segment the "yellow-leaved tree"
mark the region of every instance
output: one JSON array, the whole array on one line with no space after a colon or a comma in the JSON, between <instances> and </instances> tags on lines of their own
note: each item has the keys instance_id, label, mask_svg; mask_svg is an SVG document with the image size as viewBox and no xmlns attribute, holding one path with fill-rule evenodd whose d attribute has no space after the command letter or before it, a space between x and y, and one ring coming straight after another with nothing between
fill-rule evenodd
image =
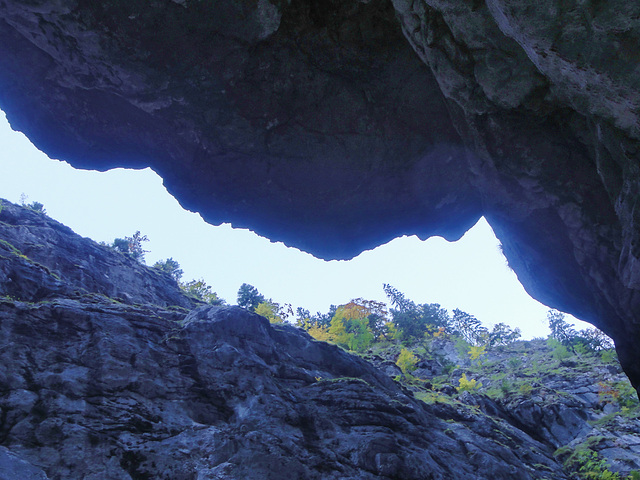
<instances>
[{"instance_id":1,"label":"yellow-leaved tree","mask_svg":"<svg viewBox=\"0 0 640 480\"><path fill-rule=\"evenodd\" d=\"M478 382L474 379L468 379L464 372L459 380L459 387L456 388L458 392L468 391L471 392L478 390L482 385L482 383Z\"/></svg>"},{"instance_id":2,"label":"yellow-leaved tree","mask_svg":"<svg viewBox=\"0 0 640 480\"><path fill-rule=\"evenodd\" d=\"M362 351L370 345L374 337L369 327L369 322L368 318L369 310L364 306L354 302L338 307L332 319L328 332L330 340L350 350L357 351Z\"/></svg>"},{"instance_id":3,"label":"yellow-leaved tree","mask_svg":"<svg viewBox=\"0 0 640 480\"><path fill-rule=\"evenodd\" d=\"M469 355L471 360L476 362L478 365L482 365L482 358L486 353L486 345L481 345L483 346L471 346L468 352Z\"/></svg>"},{"instance_id":4,"label":"yellow-leaved tree","mask_svg":"<svg viewBox=\"0 0 640 480\"><path fill-rule=\"evenodd\" d=\"M418 360L416 356L409 350L405 348L402 348L397 360L396 365L400 368L402 372L406 377L411 378L411 373L416 369L416 365Z\"/></svg>"},{"instance_id":5,"label":"yellow-leaved tree","mask_svg":"<svg viewBox=\"0 0 640 480\"><path fill-rule=\"evenodd\" d=\"M271 323L280 324L284 323L283 319L279 314L279 305L276 304L270 301L266 301L259 303L255 310L255 313L264 317L268 319Z\"/></svg>"}]
</instances>

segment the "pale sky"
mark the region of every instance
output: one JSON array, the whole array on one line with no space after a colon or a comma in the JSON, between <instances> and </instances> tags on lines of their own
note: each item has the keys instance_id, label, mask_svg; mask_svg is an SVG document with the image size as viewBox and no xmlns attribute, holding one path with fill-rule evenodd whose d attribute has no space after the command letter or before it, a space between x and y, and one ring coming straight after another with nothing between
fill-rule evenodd
<instances>
[{"instance_id":1,"label":"pale sky","mask_svg":"<svg viewBox=\"0 0 640 480\"><path fill-rule=\"evenodd\" d=\"M450 311L459 308L475 316L487 326L502 322L522 328L523 338L547 336L546 315L548 308L529 297L499 251L498 242L486 221L482 219L458 242L450 243L437 236L424 242L415 237L402 237L361 255L350 261L324 261L280 243L274 243L247 230L235 229L228 225L214 226L205 223L198 214L185 211L164 188L161 179L151 169L139 170L115 169L104 173L74 169L64 162L50 159L32 145L23 134L12 131L4 114L0 110L0 197L19 204L22 193L28 196L28 202L37 201L43 203L49 216L68 226L82 236L111 243L115 237L131 236L137 229L148 236L146 263L151 266L155 261L172 257L179 262L184 272L183 280L203 279L227 302L235 304L238 289L243 282L253 285L267 298L316 311L326 312L331 304L343 304L356 297L387 301L381 285L388 282L417 303L439 303ZM578 327L583 328L590 325L579 322Z\"/></svg>"}]
</instances>

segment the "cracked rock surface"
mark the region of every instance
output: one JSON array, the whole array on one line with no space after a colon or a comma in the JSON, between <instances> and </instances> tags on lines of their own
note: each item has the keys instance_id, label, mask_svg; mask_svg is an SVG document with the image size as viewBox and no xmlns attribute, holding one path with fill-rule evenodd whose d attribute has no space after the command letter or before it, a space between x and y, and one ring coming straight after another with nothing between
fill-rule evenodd
<instances>
[{"instance_id":1,"label":"cracked rock surface","mask_svg":"<svg viewBox=\"0 0 640 480\"><path fill-rule=\"evenodd\" d=\"M32 284L33 275L0 276L0 428L0 476L3 480L136 479L265 479L286 477L296 479L536 479L541 468L558 479L567 478L553 455L554 447L537 440L498 416L492 417L470 407L462 412L448 405L426 405L370 363L324 342L318 342L293 326L273 326L264 318L237 307L202 306L192 309L169 305L124 303L101 293L97 283L94 290L74 291L79 270L98 278L110 257L108 251L40 214L4 202L0 218L3 228L19 228L24 234L14 237L11 252L1 252L1 272L21 271L24 261L48 275L54 275L55 255L40 256L41 264L24 254L32 240L52 229L78 247L75 270L70 268L49 283L41 281L40 298L22 297L16 283ZM145 291L165 299L172 287L161 283L128 287L133 298ZM79 264L83 252L93 248L96 253L96 271ZM177 285L173 285L174 295L181 295Z\"/></svg>"}]
</instances>

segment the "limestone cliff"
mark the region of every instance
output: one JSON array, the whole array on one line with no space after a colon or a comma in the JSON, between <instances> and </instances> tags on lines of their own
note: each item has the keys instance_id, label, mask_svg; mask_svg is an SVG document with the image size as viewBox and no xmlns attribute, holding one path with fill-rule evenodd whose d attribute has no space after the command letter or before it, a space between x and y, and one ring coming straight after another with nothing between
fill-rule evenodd
<instances>
[{"instance_id":1,"label":"limestone cliff","mask_svg":"<svg viewBox=\"0 0 640 480\"><path fill-rule=\"evenodd\" d=\"M456 413L446 406L425 405L374 366L331 345L315 341L305 333L291 326L272 327L266 319L236 307L201 307L190 310L180 306L187 303L172 279L81 237L46 216L4 202L0 217L0 339L0 476L3 480L84 479L266 479L270 478L313 479L446 479L451 478L534 479L542 466L559 479L566 478L553 455L553 448L497 417ZM106 271L124 283L102 282ZM451 415L457 415L461 428L450 430ZM115 299L107 295L122 289L128 293Z\"/></svg>"},{"instance_id":2,"label":"limestone cliff","mask_svg":"<svg viewBox=\"0 0 640 480\"><path fill-rule=\"evenodd\" d=\"M184 206L200 212L211 223L228 221L327 258L347 258L401 234L457 238L484 214L504 244L505 254L526 289L539 300L596 324L615 339L623 365L636 386L640 383L640 261L639 192L640 3L628 0L588 2L473 0L381 0L111 1L66 0L21 2L0 1L0 104L14 127L25 132L42 150L84 168L106 169L118 166L153 167Z\"/></svg>"},{"instance_id":3,"label":"limestone cliff","mask_svg":"<svg viewBox=\"0 0 640 480\"><path fill-rule=\"evenodd\" d=\"M369 361L349 354L335 346L315 341L301 330L288 325L272 326L266 319L236 307L199 306L183 295L173 279L124 255L79 236L47 216L3 201L0 219L0 480L146 479L188 480L289 478L294 479L508 479L569 478L559 447L565 447L565 455L587 443L623 474L640 467L640 409L627 392L625 400L635 408L624 414L623 396L603 398L601 385L627 385L616 364L602 365L587 357L542 373L543 349L535 344L519 344L494 354L482 375L483 391L458 395L454 387L462 369L471 368L467 355L460 356L446 340L434 342L414 373L423 382L412 391L391 378L398 376L395 351L367 355ZM513 392L498 399L489 395L499 379L513 381Z\"/></svg>"}]
</instances>

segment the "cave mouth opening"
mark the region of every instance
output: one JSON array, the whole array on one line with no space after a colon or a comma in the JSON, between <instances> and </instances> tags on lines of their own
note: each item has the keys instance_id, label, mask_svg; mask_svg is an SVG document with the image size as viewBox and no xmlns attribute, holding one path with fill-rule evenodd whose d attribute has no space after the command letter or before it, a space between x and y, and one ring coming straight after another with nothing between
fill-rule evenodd
<instances>
[{"instance_id":1,"label":"cave mouth opening","mask_svg":"<svg viewBox=\"0 0 640 480\"><path fill-rule=\"evenodd\" d=\"M0 164L0 197L18 203L24 193L29 200L43 203L49 215L84 236L105 242L140 231L149 238L146 260L148 265L170 257L178 261L184 271L184 279L204 279L226 302L235 303L237 290L242 283L254 284L266 297L314 311L326 312L332 304L343 304L358 297L387 302L382 287L383 282L391 284L417 303L438 303L450 311L456 308L467 311L488 326L501 322L522 329L523 338L544 337L549 333L546 324L546 307L529 296L509 269L489 224L482 218L458 242L449 242L437 236L421 242L416 236L398 238L347 261L325 261L279 243L274 243L248 230L234 229L229 225L213 226L205 223L199 215L184 210L162 185L162 179L150 169L140 170L117 169L101 172L75 169L65 162L53 161L34 147L22 133L12 131L4 115L0 122L0 141L4 147Z\"/></svg>"}]
</instances>

